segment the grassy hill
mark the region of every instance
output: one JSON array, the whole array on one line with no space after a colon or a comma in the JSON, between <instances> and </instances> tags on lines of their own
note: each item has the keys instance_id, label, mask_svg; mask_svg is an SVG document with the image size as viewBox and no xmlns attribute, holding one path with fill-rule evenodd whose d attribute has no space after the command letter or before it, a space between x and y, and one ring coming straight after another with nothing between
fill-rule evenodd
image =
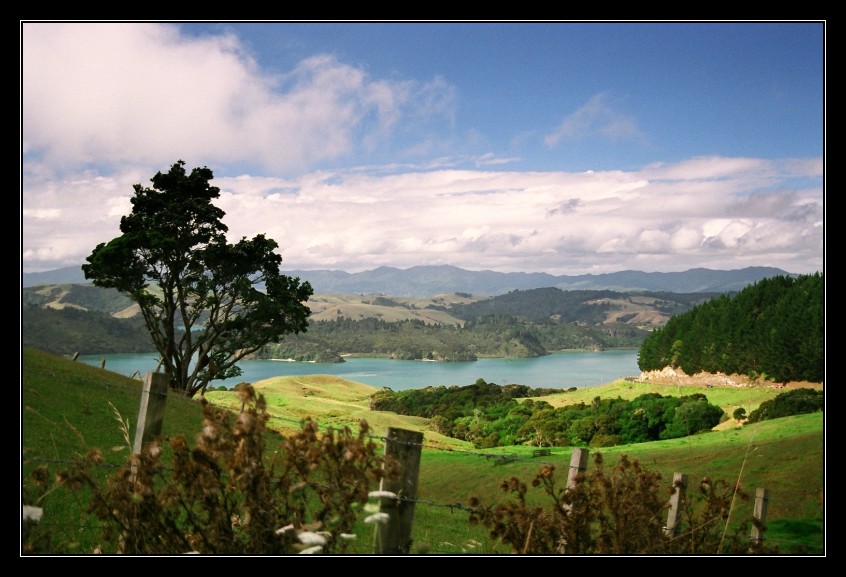
<instances>
[{"instance_id":1,"label":"grassy hill","mask_svg":"<svg viewBox=\"0 0 846 577\"><path fill-rule=\"evenodd\" d=\"M384 294L314 294L307 303L312 312L310 319L314 321L331 320L341 317L352 319L377 318L387 322L419 320L429 324L461 325L484 314L499 314L520 315L532 309L539 318L558 317L564 310L574 315L573 320L585 322L590 318L602 324L622 323L643 328L664 326L671 315L688 309L693 305L713 297L716 293L660 293L632 294L610 291L563 291L553 288L512 292L494 297L461 293L444 293L426 297L389 296ZM113 289L106 289L87 284L56 284L22 288L22 305L53 310L72 308L82 311L99 312L121 319L131 318L140 314L137 305Z\"/></svg>"},{"instance_id":2,"label":"grassy hill","mask_svg":"<svg viewBox=\"0 0 846 577\"><path fill-rule=\"evenodd\" d=\"M308 332L286 336L283 343L268 346L255 353L258 358L287 358L337 363L346 355L388 356L405 359L474 360L480 357L531 357L568 349L598 350L639 346L651 331L666 324L670 316L712 296L706 293L676 294L664 293L628 294L611 291L564 291L554 288L514 291L493 298L463 293L445 293L423 298L388 296L381 294L315 294L309 299L310 325ZM115 290L80 284L28 286L22 289L21 328L23 345L65 355L147 352L154 350L137 306Z\"/></svg>"},{"instance_id":3,"label":"grassy hill","mask_svg":"<svg viewBox=\"0 0 846 577\"><path fill-rule=\"evenodd\" d=\"M467 304L484 298L451 294L436 295L430 298L391 297L373 295L331 294L317 294L310 299L308 305L312 312L310 319L314 321L333 320L340 316L351 319L378 318L386 322L393 322L405 320L420 320L428 324L463 325L463 320L449 313L448 308L457 304Z\"/></svg>"},{"instance_id":4,"label":"grassy hill","mask_svg":"<svg viewBox=\"0 0 846 577\"><path fill-rule=\"evenodd\" d=\"M474 496L489 502L503 499L498 485L513 475L528 483L544 462L552 463L565 474L572 449L556 447L548 457L534 458L530 447L508 447L478 451L467 444L437 436L428 429L426 420L369 411L368 400L372 387L328 376L273 378L254 385L268 399L272 425L282 431L294 429L301 418L312 415L323 427L354 425L361 419L368 420L376 440L391 427L424 431L424 444L414 525L414 553L486 553L499 550L481 528L470 526L461 505ZM659 472L669 485L674 472L685 472L694 486L703 476L737 482L753 494L756 486L769 489L768 530L766 538L786 548L804 544L812 554L824 553L824 419L821 413L786 418L679 439L602 449L605 463L614 463L622 453L640 461L646 468ZM120 465L127 456L140 399L140 381L29 348L22 351L21 425L22 476L25 487L30 470L45 463L53 470L94 447L102 449L108 464ZM45 523L52 523L55 531L77 544L79 553L89 553L96 542L96 529L84 523L86 503L56 491L44 499ZM165 436L183 435L190 443L202 429L201 405L198 401L170 396L162 429ZM579 395L600 396L629 394L659 386L621 382L556 396L573 400ZM743 389L720 390L720 406L744 405L749 411L762 402L762 391ZM207 396L212 403L237 409L232 393L215 391ZM364 525L359 533L360 553L372 552L372 528ZM528 495L534 503L545 503L536 489ZM506 464L496 466L494 456L512 456ZM662 394L674 394L664 385ZM751 504L743 502L744 514Z\"/></svg>"}]
</instances>

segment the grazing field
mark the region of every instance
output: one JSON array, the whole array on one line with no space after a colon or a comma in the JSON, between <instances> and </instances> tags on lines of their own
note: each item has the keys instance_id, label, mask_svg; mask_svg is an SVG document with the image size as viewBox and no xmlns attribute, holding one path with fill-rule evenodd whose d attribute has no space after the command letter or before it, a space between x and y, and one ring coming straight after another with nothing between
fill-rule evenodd
<instances>
[{"instance_id":1,"label":"grazing field","mask_svg":"<svg viewBox=\"0 0 846 577\"><path fill-rule=\"evenodd\" d=\"M528 483L543 464L553 464L565 479L572 448L553 448L548 456L534 457L531 447L519 446L477 450L467 443L437 435L428 429L428 420L370 411L368 397L375 389L362 384L326 376L272 378L254 385L265 397L272 417L269 425L283 434L297 429L302 418L311 417L323 427L357 427L362 419L368 423L374 442L379 443L390 426L424 432L412 552L421 554L502 553L508 549L488 538L484 529L469 525L466 506L472 496L490 504L504 498L498 485L513 475ZM740 427L735 423L716 431L680 439L601 449L604 462L612 464L623 454L640 461L645 468L659 472L669 488L674 472L687 473L694 487L702 477L727 480L754 494L755 487L767 487L769 496L766 538L787 550L801 545L814 555L825 553L825 421L822 412L773 420ZM140 381L32 349L22 351L21 430L23 487L32 468L46 464L53 470L92 448L100 448L111 465L123 464L128 454L126 430L133 434L140 397ZM43 500L45 519L65 541L71 541L75 553L90 554L97 543L96 527L84 524L86 502L57 490ZM543 398L550 402L588 402L596 396L632 398L642 393L689 394L695 389L623 381ZM162 433L169 437L180 435L192 441L203 428L200 402L174 396L168 400ZM740 387L700 391L730 414L735 406L743 406L748 412L780 392L776 389ZM356 553L372 553L373 528L362 523L357 532ZM237 411L240 407L233 392L214 391L206 396L211 403ZM529 499L540 506L546 503L539 491L529 490ZM748 515L751 502L737 503L738 514ZM278 437L268 434L268 448L272 448Z\"/></svg>"}]
</instances>

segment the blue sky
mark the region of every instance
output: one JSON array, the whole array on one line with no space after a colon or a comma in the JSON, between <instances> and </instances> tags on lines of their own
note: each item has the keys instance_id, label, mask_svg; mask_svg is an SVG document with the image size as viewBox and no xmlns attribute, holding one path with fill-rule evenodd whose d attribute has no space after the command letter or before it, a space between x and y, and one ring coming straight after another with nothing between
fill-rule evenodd
<instances>
[{"instance_id":1,"label":"blue sky","mask_svg":"<svg viewBox=\"0 0 846 577\"><path fill-rule=\"evenodd\" d=\"M119 235L119 218L130 211L131 189L179 160L213 169L232 239L264 233L278 241L284 268L360 271L377 267L449 264L468 269L582 274L634 269L667 272L699 267L722 269L772 265L794 273L823 271L824 255L825 22L726 23L236 23L101 23L21 22L21 262L24 273L83 263L95 245Z\"/></svg>"}]
</instances>

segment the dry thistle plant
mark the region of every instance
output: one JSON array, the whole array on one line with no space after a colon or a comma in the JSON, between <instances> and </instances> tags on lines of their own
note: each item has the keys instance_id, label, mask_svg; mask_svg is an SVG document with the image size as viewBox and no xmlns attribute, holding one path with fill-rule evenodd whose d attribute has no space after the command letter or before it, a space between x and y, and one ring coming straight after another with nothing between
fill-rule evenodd
<instances>
[{"instance_id":1,"label":"dry thistle plant","mask_svg":"<svg viewBox=\"0 0 846 577\"><path fill-rule=\"evenodd\" d=\"M609 469L603 463L602 454L594 455L594 467L576 476L574 488L568 489L557 484L554 465L542 467L531 483L552 501L548 507L527 506L528 486L515 477L503 482L500 488L513 499L494 505L484 505L477 498L471 499L470 523L487 527L491 539L509 545L513 553L541 555L560 554L588 555L741 554L765 554L779 551L745 539L751 519L738 524L729 538L725 530L732 501L737 498L746 499L746 494L723 482L708 483L693 497L686 500L681 531L672 536L665 533L664 522L673 488L661 489L660 474L643 469L637 461L622 455L617 465Z\"/></svg>"},{"instance_id":2,"label":"dry thistle plant","mask_svg":"<svg viewBox=\"0 0 846 577\"><path fill-rule=\"evenodd\" d=\"M264 399L247 383L236 387L244 408L238 416L204 402L204 424L193 448L182 437L151 443L102 483L95 471L102 462L102 454L95 450L57 477L58 485L76 491L87 489L91 496L90 509L103 526L99 552L133 554L182 554L186 553L244 555L314 553L345 553L359 512L368 500L368 493L377 487L383 476L395 474L395 464L377 453L377 446L370 441L368 425L362 420L357 435L347 428L320 432L315 422L306 419L298 433L282 440L278 451L268 452L265 447L267 414Z\"/></svg>"}]
</instances>

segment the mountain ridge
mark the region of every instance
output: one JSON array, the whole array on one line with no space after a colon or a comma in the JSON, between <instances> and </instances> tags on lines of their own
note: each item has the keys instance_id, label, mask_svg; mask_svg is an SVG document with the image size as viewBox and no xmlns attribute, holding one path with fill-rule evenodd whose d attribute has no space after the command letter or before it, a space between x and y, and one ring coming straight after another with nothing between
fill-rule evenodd
<instances>
[{"instance_id":1,"label":"mountain ridge","mask_svg":"<svg viewBox=\"0 0 846 577\"><path fill-rule=\"evenodd\" d=\"M417 265L406 269L384 266L356 273L328 269L310 270L283 270L284 274L309 282L318 294L378 294L409 297L425 297L445 293L465 293L483 296L494 296L512 291L551 287L563 290L611 290L623 292L641 291L687 293L704 292L736 292L764 278L776 276L800 276L775 267L751 267L729 270L694 268L679 272L647 272L628 270L611 273L573 275L556 275L538 272L513 272L505 273L488 270L473 271L450 265ZM88 284L80 267L71 266L44 272L22 273L22 288L51 284Z\"/></svg>"}]
</instances>

